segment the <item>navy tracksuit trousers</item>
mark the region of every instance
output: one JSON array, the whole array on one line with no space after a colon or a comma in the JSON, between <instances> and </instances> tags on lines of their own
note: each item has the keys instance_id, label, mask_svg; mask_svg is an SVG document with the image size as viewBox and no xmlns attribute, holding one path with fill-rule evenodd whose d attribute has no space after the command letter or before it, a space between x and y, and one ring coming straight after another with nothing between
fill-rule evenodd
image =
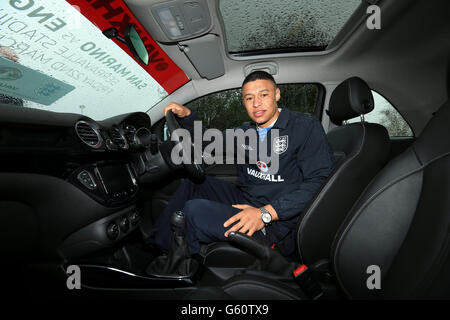
<instances>
[{"instance_id":1,"label":"navy tracksuit trousers","mask_svg":"<svg viewBox=\"0 0 450 320\"><path fill-rule=\"evenodd\" d=\"M235 204L246 204L253 205L244 199L240 190L235 185L228 182L207 176L205 181L201 184L196 184L187 179L183 181L171 199L163 214L159 217L150 233L148 240L150 243L155 245L164 252L168 252L173 239L173 235L170 225L170 217L173 212L180 210L184 213L186 224L185 234L190 254L198 254L202 243L205 244L218 241L226 241L225 232L233 226L226 228L222 225L230 218L242 210L231 206ZM252 236L269 244L274 243L270 234L265 235L260 231L258 231Z\"/></svg>"}]
</instances>

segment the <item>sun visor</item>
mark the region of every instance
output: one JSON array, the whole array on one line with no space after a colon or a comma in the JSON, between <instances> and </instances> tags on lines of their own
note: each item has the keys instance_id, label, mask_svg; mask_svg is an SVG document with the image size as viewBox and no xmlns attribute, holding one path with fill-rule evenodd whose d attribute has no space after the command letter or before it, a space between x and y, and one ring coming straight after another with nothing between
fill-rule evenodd
<instances>
[{"instance_id":1,"label":"sun visor","mask_svg":"<svg viewBox=\"0 0 450 320\"><path fill-rule=\"evenodd\" d=\"M180 46L199 74L200 76L209 80L219 77L225 74L225 70L222 55L220 49L219 37L209 34L202 37L182 42L180 42Z\"/></svg>"}]
</instances>

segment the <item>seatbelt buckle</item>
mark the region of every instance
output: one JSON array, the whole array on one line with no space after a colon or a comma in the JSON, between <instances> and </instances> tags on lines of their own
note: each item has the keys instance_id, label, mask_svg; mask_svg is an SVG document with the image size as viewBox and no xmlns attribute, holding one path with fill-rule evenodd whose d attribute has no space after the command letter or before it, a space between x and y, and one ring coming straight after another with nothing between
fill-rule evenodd
<instances>
[{"instance_id":1,"label":"seatbelt buckle","mask_svg":"<svg viewBox=\"0 0 450 320\"><path fill-rule=\"evenodd\" d=\"M313 276L311 270L307 266L303 264L295 269L293 272L293 276L295 281L300 287L307 296L313 300L316 300L322 297L324 293L319 283Z\"/></svg>"}]
</instances>

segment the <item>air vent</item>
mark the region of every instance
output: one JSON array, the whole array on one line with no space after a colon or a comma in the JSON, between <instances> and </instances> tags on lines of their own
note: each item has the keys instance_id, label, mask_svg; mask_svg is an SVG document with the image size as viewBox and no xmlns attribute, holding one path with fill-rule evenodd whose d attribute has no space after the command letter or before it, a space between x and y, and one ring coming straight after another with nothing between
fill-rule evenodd
<instances>
[{"instance_id":1,"label":"air vent","mask_svg":"<svg viewBox=\"0 0 450 320\"><path fill-rule=\"evenodd\" d=\"M90 124L84 121L78 121L75 126L75 130L78 136L82 141L88 145L93 148L98 148L101 146L102 142L102 138L98 130L97 130Z\"/></svg>"},{"instance_id":2,"label":"air vent","mask_svg":"<svg viewBox=\"0 0 450 320\"><path fill-rule=\"evenodd\" d=\"M123 149L127 149L128 148L128 144L125 138L122 134L118 128L112 128L111 131L111 137L114 143Z\"/></svg>"}]
</instances>

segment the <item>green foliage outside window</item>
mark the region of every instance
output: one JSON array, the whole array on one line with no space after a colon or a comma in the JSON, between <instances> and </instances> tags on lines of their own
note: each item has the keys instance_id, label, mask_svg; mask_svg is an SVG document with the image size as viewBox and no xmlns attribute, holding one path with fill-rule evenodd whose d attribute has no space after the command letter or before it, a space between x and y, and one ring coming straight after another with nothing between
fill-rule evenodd
<instances>
[{"instance_id":1,"label":"green foliage outside window","mask_svg":"<svg viewBox=\"0 0 450 320\"><path fill-rule=\"evenodd\" d=\"M242 101L241 90L240 88L213 93L190 102L185 105L196 111L202 121L204 126L208 128L215 128L223 130L240 126L243 122L250 121ZM315 109L316 103L318 96L318 86L314 84L282 84L278 86L281 92L281 97L278 103L278 107L286 107L291 110L307 113L313 113Z\"/></svg>"},{"instance_id":2,"label":"green foliage outside window","mask_svg":"<svg viewBox=\"0 0 450 320\"><path fill-rule=\"evenodd\" d=\"M381 95L375 91L372 91L375 106L373 111L365 115L364 117L367 122L377 123L382 125L386 128L388 132L390 137L413 137L414 135L409 125L398 111L394 107L392 104ZM345 122L347 123L352 123L360 121L360 117L356 117Z\"/></svg>"}]
</instances>

